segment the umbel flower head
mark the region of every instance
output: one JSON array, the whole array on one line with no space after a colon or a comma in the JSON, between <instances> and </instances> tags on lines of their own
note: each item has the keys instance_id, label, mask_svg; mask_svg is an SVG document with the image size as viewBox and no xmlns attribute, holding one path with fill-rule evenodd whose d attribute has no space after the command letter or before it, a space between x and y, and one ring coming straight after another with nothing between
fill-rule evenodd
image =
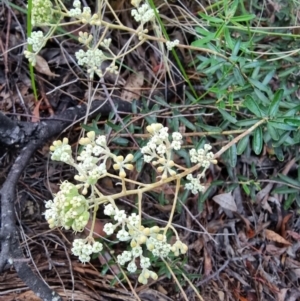
<instances>
[{"instance_id":1,"label":"umbel flower head","mask_svg":"<svg viewBox=\"0 0 300 301\"><path fill-rule=\"evenodd\" d=\"M63 227L66 229L72 229L81 232L87 224L89 217L88 206L88 202L83 195L79 194L78 188L73 184L66 181L61 184L59 192L55 195L54 199L46 202L45 207L46 207L45 216L50 228L57 227Z\"/></svg>"},{"instance_id":2,"label":"umbel flower head","mask_svg":"<svg viewBox=\"0 0 300 301\"><path fill-rule=\"evenodd\" d=\"M52 1L50 0L35 0L33 1L32 2L32 10L31 21L33 26L37 26L46 24L50 22L51 21L53 12L52 7Z\"/></svg>"}]
</instances>

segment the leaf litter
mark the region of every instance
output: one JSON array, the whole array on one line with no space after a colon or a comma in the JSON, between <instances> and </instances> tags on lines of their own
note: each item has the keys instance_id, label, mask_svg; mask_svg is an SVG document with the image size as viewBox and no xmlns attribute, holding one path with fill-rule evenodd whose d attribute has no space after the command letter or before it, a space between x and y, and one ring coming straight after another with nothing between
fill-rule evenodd
<instances>
[{"instance_id":1,"label":"leaf litter","mask_svg":"<svg viewBox=\"0 0 300 301\"><path fill-rule=\"evenodd\" d=\"M297 213L288 214L282 209L278 198L272 195L272 191L278 183L267 183L254 195L255 199L244 195L241 206L233 193L217 189L209 195L201 211L196 197L190 196L185 202L190 214L182 210L175 221L181 228L190 249L187 261L184 266L185 270L194 277L193 283L200 290L204 300L235 300L248 301L264 300L291 301L300 299L298 288L300 273L299 253L300 245L300 219ZM51 172L51 180L47 184L38 181L33 177L24 177L20 184L19 199L33 200L35 214L22 212L23 220L33 233L37 243L28 247L37 268L50 285L61 286L60 292L68 300L72 295L73 300L133 300L127 288L123 284L113 285L114 275L119 273L119 267L107 265L107 270L111 269L111 274L99 273L111 258L111 254L106 254L98 260L94 260L92 265L81 265L68 253L69 243L72 233L62 234L59 229L49 232L47 228L41 226L42 217L40 207L44 200L41 193L50 198L49 185L56 191L59 180L73 176L71 171L57 165ZM72 46L71 42L61 44L53 49L46 47L42 56L54 57L47 62L41 55L36 70L42 80L47 92L52 91L49 95L50 102L53 107L59 107L58 100L63 95L75 100L86 101L87 97L88 83L82 80L83 76L80 69L72 64L73 60L69 50ZM166 88L162 84L168 77L165 66L150 51L146 57L144 49L133 53L128 64L134 72L125 71L120 77L106 77L111 93L129 102L148 96L154 91ZM8 113L13 111L22 114L24 105L32 115L31 122L38 122L40 118L47 117L49 112L41 107L41 102L35 103L27 75L18 76L17 83L19 92L1 78L0 101L1 111ZM144 287L139 296L146 299L157 298L161 300L179 300L174 283L162 276L157 283L152 283L150 288ZM32 293L25 288L14 272L10 271L0 276L0 290L8 301L16 297L16 288L27 291L17 296L18 300L34 299ZM170 211L170 204L153 203L153 196L148 196L145 212L152 211L161 221ZM30 175L41 173L48 180L45 175L46 159L37 154L26 171ZM111 1L111 6L130 24L131 19L126 12L128 5L125 1ZM156 77L149 79L144 72L133 68L137 60L141 60ZM266 12L272 20L281 7L277 2L269 1ZM154 1L160 8L160 13L171 19L170 7L163 1ZM18 32L10 35L10 48L21 44ZM251 164L241 157L237 163L237 168L247 170ZM195 0L190 7L188 1L181 1L194 12L199 10ZM163 192L167 199L174 189L168 185ZM265 155L258 163L262 169L264 160L271 164ZM195 299L188 286L184 286L186 292L190 293L191 300ZM70 280L75 278L74 287L69 286ZM279 173L275 166L271 166L275 175ZM103 91L97 91L100 97L105 98ZM109 183L108 188L114 189L114 183ZM12 75L20 69L10 69ZM213 178L215 172L211 170L211 174L206 176ZM115 36L116 41L122 41L122 37ZM198 222L206 229L207 233L200 228ZM150 87L152 92L143 93ZM266 179L263 171L260 176ZM70 106L68 102L62 108ZM98 225L101 233L101 221ZM127 202L132 206L131 199Z\"/></svg>"}]
</instances>

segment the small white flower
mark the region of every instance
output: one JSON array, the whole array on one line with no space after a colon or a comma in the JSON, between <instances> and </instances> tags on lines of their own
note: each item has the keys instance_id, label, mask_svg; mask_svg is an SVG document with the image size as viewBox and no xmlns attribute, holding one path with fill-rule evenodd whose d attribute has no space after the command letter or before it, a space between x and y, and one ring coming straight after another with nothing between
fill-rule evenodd
<instances>
[{"instance_id":1,"label":"small white flower","mask_svg":"<svg viewBox=\"0 0 300 301\"><path fill-rule=\"evenodd\" d=\"M111 223L108 223L104 225L103 230L107 235L109 235L113 234L114 230L115 230L115 226Z\"/></svg>"},{"instance_id":2,"label":"small white flower","mask_svg":"<svg viewBox=\"0 0 300 301\"><path fill-rule=\"evenodd\" d=\"M146 257L141 257L140 264L143 269L145 268L149 268L151 266L150 259Z\"/></svg>"},{"instance_id":3,"label":"small white flower","mask_svg":"<svg viewBox=\"0 0 300 301\"><path fill-rule=\"evenodd\" d=\"M181 148L181 142L179 141L172 141L171 146L172 148L176 150L180 150Z\"/></svg>"},{"instance_id":4,"label":"small white flower","mask_svg":"<svg viewBox=\"0 0 300 301\"><path fill-rule=\"evenodd\" d=\"M105 207L104 212L104 214L110 216L115 214L116 213L115 209L112 204L108 203L110 204L103 206Z\"/></svg>"},{"instance_id":5,"label":"small white flower","mask_svg":"<svg viewBox=\"0 0 300 301\"><path fill-rule=\"evenodd\" d=\"M167 149L165 145L164 144L160 144L156 149L157 153L161 155L165 154Z\"/></svg>"},{"instance_id":6,"label":"small white flower","mask_svg":"<svg viewBox=\"0 0 300 301\"><path fill-rule=\"evenodd\" d=\"M132 213L128 218L128 223L133 226L138 226L140 220L139 215L135 214L137 213Z\"/></svg>"},{"instance_id":7,"label":"small white flower","mask_svg":"<svg viewBox=\"0 0 300 301\"><path fill-rule=\"evenodd\" d=\"M89 262L91 258L89 255L85 254L81 254L79 257L79 260L83 263Z\"/></svg>"},{"instance_id":8,"label":"small white flower","mask_svg":"<svg viewBox=\"0 0 300 301\"><path fill-rule=\"evenodd\" d=\"M96 138L98 139L95 140L96 144L98 144L100 146L105 147L107 144L106 140L106 136L102 135Z\"/></svg>"},{"instance_id":9,"label":"small white flower","mask_svg":"<svg viewBox=\"0 0 300 301\"><path fill-rule=\"evenodd\" d=\"M117 236L117 238L121 241L126 241L130 239L129 233L124 229L120 229L122 230L118 231Z\"/></svg>"},{"instance_id":10,"label":"small white flower","mask_svg":"<svg viewBox=\"0 0 300 301\"><path fill-rule=\"evenodd\" d=\"M136 257L134 258L141 256L143 252L142 248L139 246L135 246L137 247L132 248L132 253L133 257Z\"/></svg>"},{"instance_id":11,"label":"small white flower","mask_svg":"<svg viewBox=\"0 0 300 301\"><path fill-rule=\"evenodd\" d=\"M32 45L32 50L35 52L37 52L44 46L45 42L44 35L42 31L35 31L31 33L31 35L27 40L28 44Z\"/></svg>"},{"instance_id":12,"label":"small white flower","mask_svg":"<svg viewBox=\"0 0 300 301\"><path fill-rule=\"evenodd\" d=\"M131 14L137 22L141 22L141 24L144 24L148 22L149 21L154 20L155 16L155 13L153 9L146 3L144 3L144 4L136 9L131 10ZM156 11L158 12L157 9Z\"/></svg>"},{"instance_id":13,"label":"small white flower","mask_svg":"<svg viewBox=\"0 0 300 301\"><path fill-rule=\"evenodd\" d=\"M171 51L175 46L179 45L179 40L177 39L173 41L167 41L166 44L168 50Z\"/></svg>"},{"instance_id":14,"label":"small white flower","mask_svg":"<svg viewBox=\"0 0 300 301\"><path fill-rule=\"evenodd\" d=\"M94 253L98 253L102 251L103 247L103 245L99 242L96 241L96 243L95 241L92 247L92 252Z\"/></svg>"},{"instance_id":15,"label":"small white flower","mask_svg":"<svg viewBox=\"0 0 300 301\"><path fill-rule=\"evenodd\" d=\"M158 137L163 140L166 140L168 137L169 136L168 132L168 128L167 127L163 127L159 132L159 133Z\"/></svg>"},{"instance_id":16,"label":"small white flower","mask_svg":"<svg viewBox=\"0 0 300 301\"><path fill-rule=\"evenodd\" d=\"M129 251L124 251L122 254L122 256L125 262L127 262L131 260L132 258L132 253Z\"/></svg>"},{"instance_id":17,"label":"small white flower","mask_svg":"<svg viewBox=\"0 0 300 301\"><path fill-rule=\"evenodd\" d=\"M173 132L172 135L173 142L174 141L181 141L182 140L182 136L181 133L177 132Z\"/></svg>"},{"instance_id":18,"label":"small white flower","mask_svg":"<svg viewBox=\"0 0 300 301\"><path fill-rule=\"evenodd\" d=\"M125 211L126 210L117 210L115 214L114 219L115 220L119 222L123 222L125 221L127 217Z\"/></svg>"},{"instance_id":19,"label":"small white flower","mask_svg":"<svg viewBox=\"0 0 300 301\"><path fill-rule=\"evenodd\" d=\"M134 273L137 269L137 267L134 261L133 261L129 263L127 267L127 269L130 273Z\"/></svg>"}]
</instances>

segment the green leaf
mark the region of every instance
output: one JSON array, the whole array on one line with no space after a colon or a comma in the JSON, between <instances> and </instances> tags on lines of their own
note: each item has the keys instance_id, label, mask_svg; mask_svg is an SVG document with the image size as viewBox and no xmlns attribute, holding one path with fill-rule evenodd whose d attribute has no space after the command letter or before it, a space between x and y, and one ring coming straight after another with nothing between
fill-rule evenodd
<instances>
[{"instance_id":1,"label":"green leaf","mask_svg":"<svg viewBox=\"0 0 300 301\"><path fill-rule=\"evenodd\" d=\"M252 20L256 18L256 15L254 14L244 14L246 15L232 17L230 20L232 22L244 22Z\"/></svg>"},{"instance_id":2,"label":"green leaf","mask_svg":"<svg viewBox=\"0 0 300 301\"><path fill-rule=\"evenodd\" d=\"M237 151L236 144L235 144L229 148L228 151L228 157L230 166L234 168L236 166L237 162Z\"/></svg>"},{"instance_id":3,"label":"green leaf","mask_svg":"<svg viewBox=\"0 0 300 301\"><path fill-rule=\"evenodd\" d=\"M286 201L285 199L284 206L284 210L289 210L292 204L296 198L298 193L288 193L288 197Z\"/></svg>"},{"instance_id":4,"label":"green leaf","mask_svg":"<svg viewBox=\"0 0 300 301\"><path fill-rule=\"evenodd\" d=\"M290 118L285 118L284 121L286 124L293 126L299 127L300 125L300 116L296 116L298 117Z\"/></svg>"},{"instance_id":5,"label":"green leaf","mask_svg":"<svg viewBox=\"0 0 300 301\"><path fill-rule=\"evenodd\" d=\"M234 68L233 71L234 77L238 84L242 87L246 86L245 85L245 81L241 73L240 74L240 70L238 68Z\"/></svg>"},{"instance_id":6,"label":"green leaf","mask_svg":"<svg viewBox=\"0 0 300 301\"><path fill-rule=\"evenodd\" d=\"M280 130L288 131L295 130L296 128L286 124L282 122L278 122L275 120L270 120L272 121L268 121L268 125L269 124L273 127Z\"/></svg>"},{"instance_id":7,"label":"green leaf","mask_svg":"<svg viewBox=\"0 0 300 301\"><path fill-rule=\"evenodd\" d=\"M112 141L113 142L116 144L123 146L127 146L129 142L129 140L125 138L119 137L115 137L117 138L113 138Z\"/></svg>"},{"instance_id":8,"label":"green leaf","mask_svg":"<svg viewBox=\"0 0 300 301\"><path fill-rule=\"evenodd\" d=\"M267 123L267 128L268 132L273 140L278 141L279 139L279 135L277 129L276 129L269 123Z\"/></svg>"},{"instance_id":9,"label":"green leaf","mask_svg":"<svg viewBox=\"0 0 300 301\"><path fill-rule=\"evenodd\" d=\"M203 19L213 23L219 23L217 24L224 23L224 19L223 21L222 19L210 16L207 15L200 12L199 13L200 17Z\"/></svg>"},{"instance_id":10,"label":"green leaf","mask_svg":"<svg viewBox=\"0 0 300 301\"><path fill-rule=\"evenodd\" d=\"M243 153L244 153L244 152L247 147L249 143L249 135L248 135L244 137L238 142L237 147L237 154L240 155Z\"/></svg>"},{"instance_id":11,"label":"green leaf","mask_svg":"<svg viewBox=\"0 0 300 301\"><path fill-rule=\"evenodd\" d=\"M250 194L250 190L249 188L246 184L242 184L242 187L247 196L251 195Z\"/></svg>"},{"instance_id":12,"label":"green leaf","mask_svg":"<svg viewBox=\"0 0 300 301\"><path fill-rule=\"evenodd\" d=\"M284 155L281 147L274 147L274 151L276 156L278 160L282 162L283 160L284 162Z\"/></svg>"},{"instance_id":13,"label":"green leaf","mask_svg":"<svg viewBox=\"0 0 300 301\"><path fill-rule=\"evenodd\" d=\"M268 90L268 87L262 83L257 80L252 78L248 78L249 82L255 87L262 91L266 92L266 93L270 92Z\"/></svg>"},{"instance_id":14,"label":"green leaf","mask_svg":"<svg viewBox=\"0 0 300 301\"><path fill-rule=\"evenodd\" d=\"M209 132L213 132L214 134L214 131L217 135L217 133L221 133L223 131L222 128L216 126L212 126L204 124L202 124L198 123L197 125L202 128L206 131Z\"/></svg>"},{"instance_id":15,"label":"green leaf","mask_svg":"<svg viewBox=\"0 0 300 301\"><path fill-rule=\"evenodd\" d=\"M229 121L231 123L235 124L237 121L237 119L235 118L230 114L226 111L221 109L218 109L218 110L221 114L224 119Z\"/></svg>"},{"instance_id":16,"label":"green leaf","mask_svg":"<svg viewBox=\"0 0 300 301\"><path fill-rule=\"evenodd\" d=\"M243 102L244 106L256 116L258 117L262 117L262 114L256 101L254 101L254 99L249 95L247 95L245 101Z\"/></svg>"},{"instance_id":17,"label":"green leaf","mask_svg":"<svg viewBox=\"0 0 300 301\"><path fill-rule=\"evenodd\" d=\"M281 102L284 92L284 90L283 89L279 89L275 94L269 108L268 113L269 117L275 117L278 111L280 102Z\"/></svg>"},{"instance_id":18,"label":"green leaf","mask_svg":"<svg viewBox=\"0 0 300 301\"><path fill-rule=\"evenodd\" d=\"M178 116L180 121L188 128L193 131L196 131L196 128L194 124L190 122L187 118Z\"/></svg>"},{"instance_id":19,"label":"green leaf","mask_svg":"<svg viewBox=\"0 0 300 301\"><path fill-rule=\"evenodd\" d=\"M287 176L282 174L278 174L278 177L283 181L288 184L295 186L300 189L300 182L291 178Z\"/></svg>"},{"instance_id":20,"label":"green leaf","mask_svg":"<svg viewBox=\"0 0 300 301\"><path fill-rule=\"evenodd\" d=\"M263 140L262 127L259 127L254 130L252 144L252 148L256 155L259 155L261 153L263 145Z\"/></svg>"},{"instance_id":21,"label":"green leaf","mask_svg":"<svg viewBox=\"0 0 300 301\"><path fill-rule=\"evenodd\" d=\"M280 146L285 143L290 134L290 132L285 132L279 137L278 141L273 142L272 144L274 148L278 148Z\"/></svg>"},{"instance_id":22,"label":"green leaf","mask_svg":"<svg viewBox=\"0 0 300 301\"><path fill-rule=\"evenodd\" d=\"M234 125L241 127L249 127L253 125L259 121L261 120L259 119L246 119L244 120L240 120Z\"/></svg>"}]
</instances>

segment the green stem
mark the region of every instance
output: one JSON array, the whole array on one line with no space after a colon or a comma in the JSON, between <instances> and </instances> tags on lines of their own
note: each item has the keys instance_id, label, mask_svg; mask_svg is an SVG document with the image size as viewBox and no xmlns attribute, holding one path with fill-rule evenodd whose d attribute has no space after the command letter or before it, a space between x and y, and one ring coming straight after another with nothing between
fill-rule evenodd
<instances>
[{"instance_id":1,"label":"green stem","mask_svg":"<svg viewBox=\"0 0 300 301\"><path fill-rule=\"evenodd\" d=\"M33 91L34 96L36 101L38 100L37 90L36 85L34 71L33 66L31 62L29 62L29 68L31 84ZM31 35L32 29L31 17L32 13L32 0L28 0L28 5L27 24L27 37L29 37ZM29 45L28 43L28 51L32 52L32 45Z\"/></svg>"}]
</instances>

